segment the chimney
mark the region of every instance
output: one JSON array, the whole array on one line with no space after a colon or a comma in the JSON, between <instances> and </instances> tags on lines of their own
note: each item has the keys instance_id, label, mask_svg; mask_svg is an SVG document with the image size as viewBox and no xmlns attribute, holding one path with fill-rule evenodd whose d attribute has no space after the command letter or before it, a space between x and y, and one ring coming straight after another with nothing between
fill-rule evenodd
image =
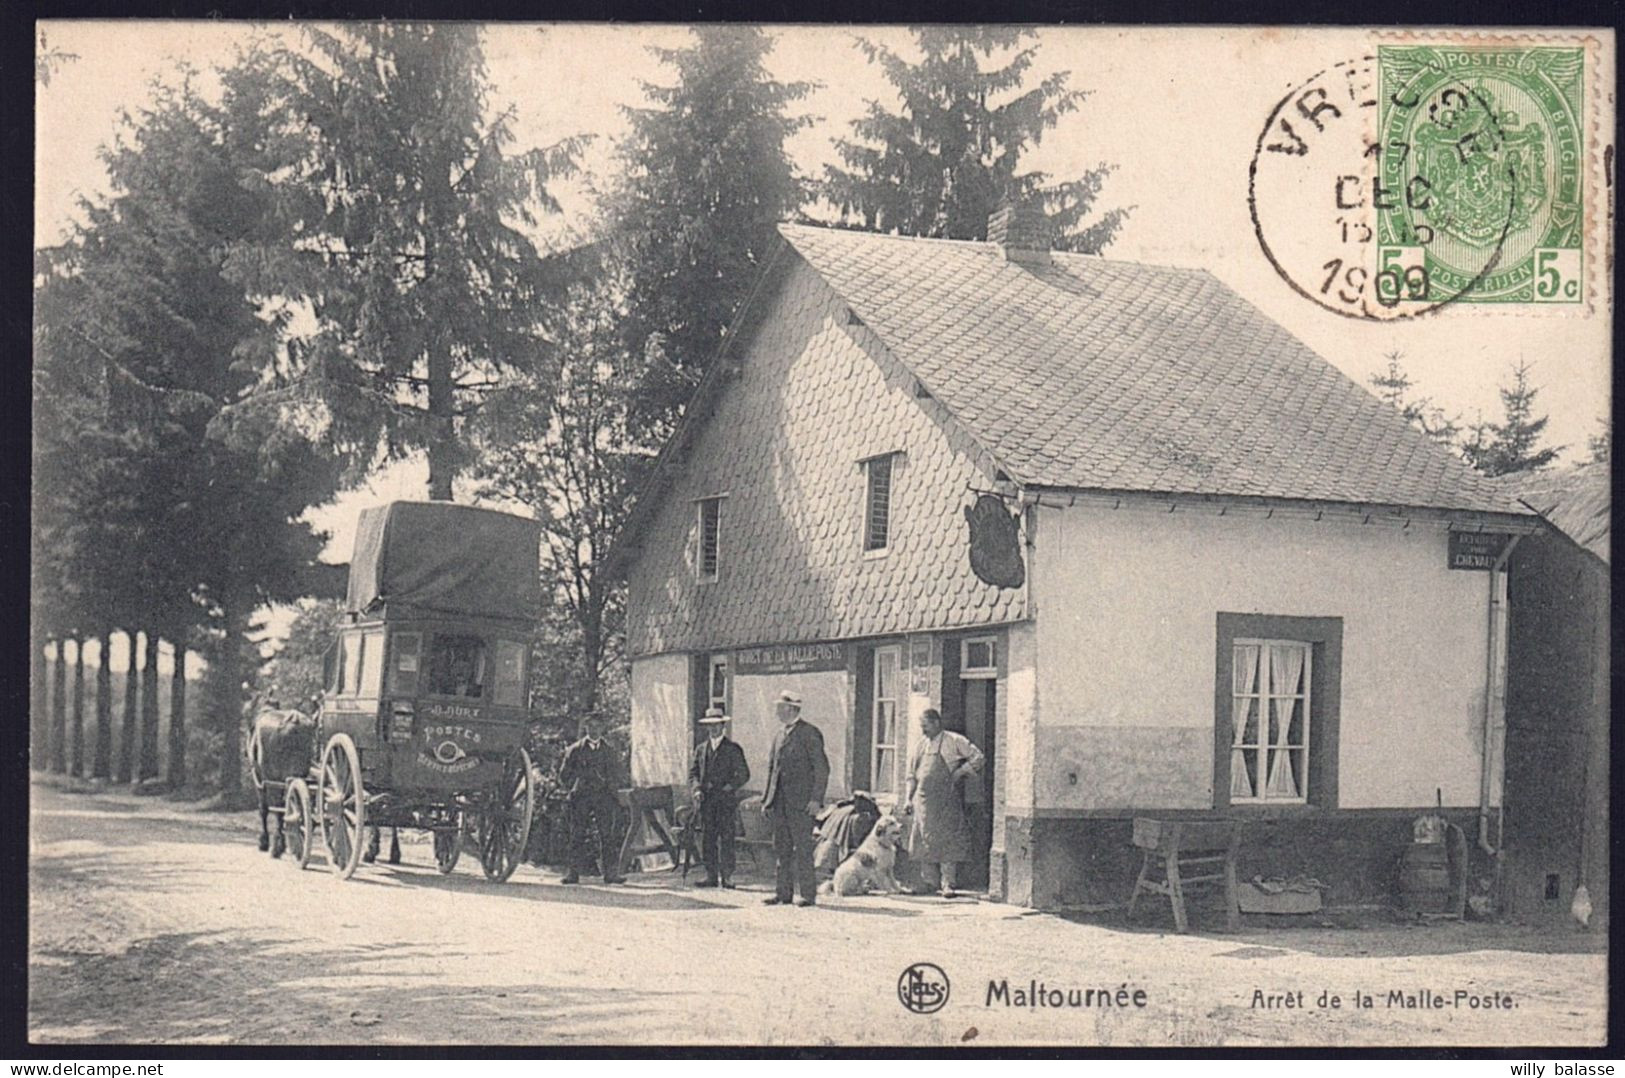
<instances>
[{"instance_id":1,"label":"chimney","mask_svg":"<svg viewBox=\"0 0 1625 1078\"><path fill-rule=\"evenodd\" d=\"M1013 204L1007 200L989 217L987 236L988 241L1000 247L1006 260L1025 263L1046 263L1050 261L1050 248L1051 230L1049 220L1041 208L1030 203Z\"/></svg>"}]
</instances>

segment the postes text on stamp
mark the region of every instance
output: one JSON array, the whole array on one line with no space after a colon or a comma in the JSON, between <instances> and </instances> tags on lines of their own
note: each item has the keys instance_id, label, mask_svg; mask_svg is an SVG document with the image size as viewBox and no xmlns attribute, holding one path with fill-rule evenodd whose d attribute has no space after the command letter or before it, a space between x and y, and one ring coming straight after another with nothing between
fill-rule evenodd
<instances>
[{"instance_id":1,"label":"postes text on stamp","mask_svg":"<svg viewBox=\"0 0 1625 1078\"><path fill-rule=\"evenodd\" d=\"M1402 309L1437 304L1442 298L1464 303L1583 303L1584 147L1583 92L1585 53L1582 47L1404 44L1378 47L1381 187L1404 194L1377 205L1377 241L1370 271L1381 299L1394 300Z\"/></svg>"}]
</instances>

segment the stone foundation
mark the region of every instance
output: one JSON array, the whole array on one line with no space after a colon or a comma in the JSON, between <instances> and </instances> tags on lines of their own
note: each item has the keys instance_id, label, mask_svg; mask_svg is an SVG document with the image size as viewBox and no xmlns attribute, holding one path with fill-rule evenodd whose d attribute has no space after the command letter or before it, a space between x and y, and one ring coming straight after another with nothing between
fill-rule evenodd
<instances>
[{"instance_id":1,"label":"stone foundation","mask_svg":"<svg viewBox=\"0 0 1625 1078\"><path fill-rule=\"evenodd\" d=\"M1290 818L1244 820L1238 864L1238 878L1305 875L1327 885L1322 894L1326 906L1396 903L1400 857L1412 838L1412 822L1428 808ZM1033 819L1010 817L1006 822L1004 850L993 852L994 896L1014 904L1041 909L1073 905L1110 906L1126 904L1142 862L1142 852L1131 845L1131 818ZM1445 809L1444 816L1465 831L1469 846L1469 894L1488 891L1493 872L1492 860L1474 845L1477 825L1475 809ZM1189 814L1168 813L1167 818L1200 818Z\"/></svg>"}]
</instances>

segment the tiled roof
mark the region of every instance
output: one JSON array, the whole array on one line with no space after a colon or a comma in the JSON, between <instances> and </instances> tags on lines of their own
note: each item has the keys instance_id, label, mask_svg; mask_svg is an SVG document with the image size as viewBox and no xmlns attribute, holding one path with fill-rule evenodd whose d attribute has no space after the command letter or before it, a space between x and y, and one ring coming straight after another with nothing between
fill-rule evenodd
<instances>
[{"instance_id":1,"label":"tiled roof","mask_svg":"<svg viewBox=\"0 0 1625 1078\"><path fill-rule=\"evenodd\" d=\"M1207 272L1143 265L1057 252L1045 263L1012 262L990 243L917 239L784 224L780 232L927 388L1021 484L1064 488L1252 496L1509 513L1526 511Z\"/></svg>"},{"instance_id":2,"label":"tiled roof","mask_svg":"<svg viewBox=\"0 0 1625 1078\"><path fill-rule=\"evenodd\" d=\"M1527 506L1537 512L1550 523L1605 562L1610 562L1611 532L1610 521L1611 499L1611 471L1609 465L1593 463L1564 469L1505 477L1505 482Z\"/></svg>"}]
</instances>

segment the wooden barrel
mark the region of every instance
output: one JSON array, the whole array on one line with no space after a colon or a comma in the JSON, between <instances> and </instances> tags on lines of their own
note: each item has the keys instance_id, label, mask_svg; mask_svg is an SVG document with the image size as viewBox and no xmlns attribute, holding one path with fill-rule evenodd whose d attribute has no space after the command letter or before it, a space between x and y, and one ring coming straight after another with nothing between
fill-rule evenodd
<instances>
[{"instance_id":1,"label":"wooden barrel","mask_svg":"<svg viewBox=\"0 0 1625 1078\"><path fill-rule=\"evenodd\" d=\"M1400 901L1405 908L1416 912L1429 913L1445 912L1450 908L1452 892L1449 853L1446 843L1413 843L1406 847L1401 859L1399 879Z\"/></svg>"}]
</instances>

